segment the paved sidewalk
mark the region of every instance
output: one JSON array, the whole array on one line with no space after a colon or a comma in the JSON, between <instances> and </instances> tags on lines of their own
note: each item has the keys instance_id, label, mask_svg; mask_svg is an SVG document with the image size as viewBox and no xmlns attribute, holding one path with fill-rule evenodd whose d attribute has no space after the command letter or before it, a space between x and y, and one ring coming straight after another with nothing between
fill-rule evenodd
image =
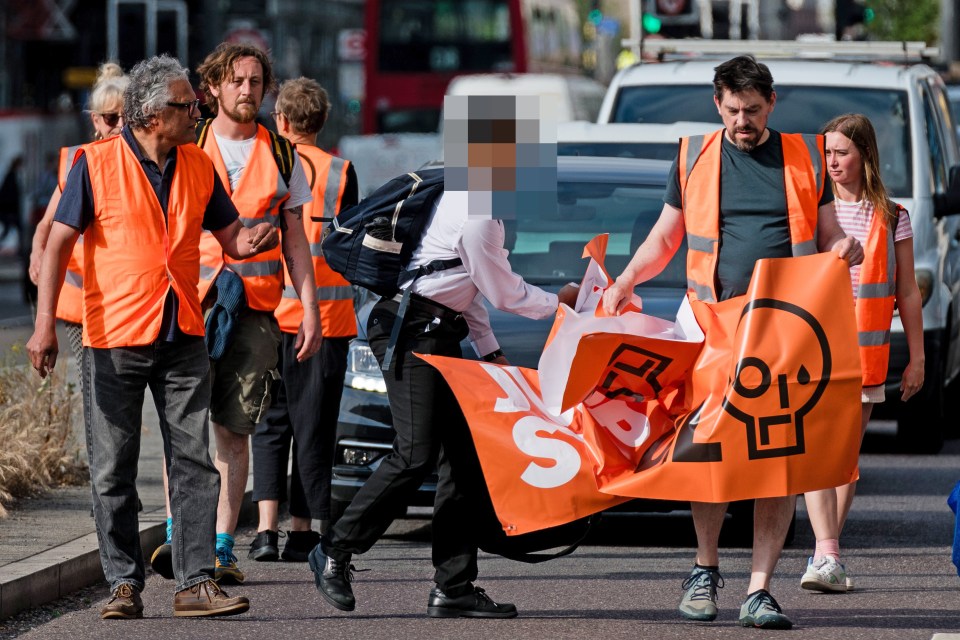
<instances>
[{"instance_id":1,"label":"paved sidewalk","mask_svg":"<svg viewBox=\"0 0 960 640\"><path fill-rule=\"evenodd\" d=\"M44 604L84 587L103 580L94 521L90 514L91 504L90 485L55 489L39 497L18 502L7 517L0 521L0 619L7 618L24 609ZM150 393L145 393L141 450L137 486L143 506L140 516L141 543L146 557L161 543L165 534L165 511L161 470L162 450L158 419ZM240 523L250 520L254 513L249 498L253 476L248 479L248 490ZM74 421L82 454L85 459L82 420L79 413ZM74 363L71 357L68 362L68 376L76 376Z\"/></svg>"}]
</instances>

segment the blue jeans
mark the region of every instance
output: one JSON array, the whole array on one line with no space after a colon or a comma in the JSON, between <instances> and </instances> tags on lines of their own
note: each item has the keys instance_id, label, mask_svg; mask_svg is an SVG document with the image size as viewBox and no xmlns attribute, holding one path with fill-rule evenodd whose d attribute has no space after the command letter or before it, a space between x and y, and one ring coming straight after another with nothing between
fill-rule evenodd
<instances>
[{"instance_id":1,"label":"blue jeans","mask_svg":"<svg viewBox=\"0 0 960 640\"><path fill-rule=\"evenodd\" d=\"M169 480L170 503L173 515L172 558L177 592L212 578L215 553L215 527L220 478L209 456L208 414L210 395L209 359L202 337L180 335L173 342L157 341L147 346L104 349L85 347L83 359L87 445L96 525L102 566L112 590L125 582L142 591L145 573L138 526L136 478L139 457L144 389L149 387L157 409Z\"/></svg>"}]
</instances>

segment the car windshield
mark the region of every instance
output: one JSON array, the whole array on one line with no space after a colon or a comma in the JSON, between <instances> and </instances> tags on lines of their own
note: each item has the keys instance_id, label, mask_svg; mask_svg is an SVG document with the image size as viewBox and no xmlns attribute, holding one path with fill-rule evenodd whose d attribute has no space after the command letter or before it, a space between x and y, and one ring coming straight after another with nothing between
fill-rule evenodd
<instances>
[{"instance_id":1,"label":"car windshield","mask_svg":"<svg viewBox=\"0 0 960 640\"><path fill-rule=\"evenodd\" d=\"M877 130L879 153L883 161L881 171L885 185L893 197L913 197L912 181L911 146L907 95L905 91L819 86L778 86L776 107L768 123L775 130L785 132L816 133L833 117L846 113L861 113L870 118ZM657 85L653 86L628 86L621 89L614 107L612 122L669 124L681 120L704 121L719 121L711 86L695 85Z\"/></svg>"},{"instance_id":2,"label":"car windshield","mask_svg":"<svg viewBox=\"0 0 960 640\"><path fill-rule=\"evenodd\" d=\"M581 280L589 260L581 258L584 245L598 234L609 233L606 266L611 275L621 274L641 241L646 238L662 210L664 186L593 182L584 177L581 181L569 181L561 179L558 185L558 210L546 216L541 212L521 211L515 220L505 220L506 247L510 252L510 264L527 282L537 285L552 285ZM684 244L661 275L643 285L686 289L685 262L686 249Z\"/></svg>"}]
</instances>

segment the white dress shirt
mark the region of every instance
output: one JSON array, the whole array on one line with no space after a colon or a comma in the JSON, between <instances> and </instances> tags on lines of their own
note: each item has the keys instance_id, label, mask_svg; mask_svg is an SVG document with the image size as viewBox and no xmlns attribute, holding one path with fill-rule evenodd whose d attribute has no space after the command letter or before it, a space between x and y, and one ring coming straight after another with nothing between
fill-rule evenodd
<instances>
[{"instance_id":1,"label":"white dress shirt","mask_svg":"<svg viewBox=\"0 0 960 640\"><path fill-rule=\"evenodd\" d=\"M528 284L512 270L504 244L504 228L501 220L468 219L466 208L457 206L453 199L443 195L428 222L420 245L413 253L408 269L414 269L434 260L460 258L464 265L420 277L411 285L413 292L463 314L468 324L471 342L479 357L494 352L500 347L490 327L489 316L482 303L482 296L498 309L534 319L551 317L559 307L557 295Z\"/></svg>"}]
</instances>

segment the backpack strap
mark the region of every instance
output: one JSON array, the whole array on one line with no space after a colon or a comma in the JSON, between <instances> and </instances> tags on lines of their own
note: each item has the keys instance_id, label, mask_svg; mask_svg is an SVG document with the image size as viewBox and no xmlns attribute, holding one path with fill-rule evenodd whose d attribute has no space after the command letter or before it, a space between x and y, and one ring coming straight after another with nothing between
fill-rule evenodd
<instances>
[{"instance_id":1,"label":"backpack strap","mask_svg":"<svg viewBox=\"0 0 960 640\"><path fill-rule=\"evenodd\" d=\"M403 284L409 279L410 284L403 291L395 322L392 328L381 371L388 372L392 365L402 323L409 306L410 298L413 282L422 276L462 265L462 259L458 258L444 260L438 259L425 264L414 270L404 270L399 277L399 283Z\"/></svg>"},{"instance_id":2,"label":"backpack strap","mask_svg":"<svg viewBox=\"0 0 960 640\"><path fill-rule=\"evenodd\" d=\"M268 129L271 143L271 151L285 184L289 187L294 161L294 145L287 139L279 135ZM202 148L209 133L211 119L205 119L197 128L197 135L196 142L198 146Z\"/></svg>"},{"instance_id":3,"label":"backpack strap","mask_svg":"<svg viewBox=\"0 0 960 640\"><path fill-rule=\"evenodd\" d=\"M289 186L294 162L294 145L286 138L268 130L271 142L271 146L276 163L286 185Z\"/></svg>"},{"instance_id":4,"label":"backpack strap","mask_svg":"<svg viewBox=\"0 0 960 640\"><path fill-rule=\"evenodd\" d=\"M585 529L581 536L576 540L564 548L552 553L509 551L504 549L490 551L492 553L511 560L532 564L536 564L563 557L572 554L587 538L592 532L602 517L602 513L598 512L587 517L587 521Z\"/></svg>"}]
</instances>

